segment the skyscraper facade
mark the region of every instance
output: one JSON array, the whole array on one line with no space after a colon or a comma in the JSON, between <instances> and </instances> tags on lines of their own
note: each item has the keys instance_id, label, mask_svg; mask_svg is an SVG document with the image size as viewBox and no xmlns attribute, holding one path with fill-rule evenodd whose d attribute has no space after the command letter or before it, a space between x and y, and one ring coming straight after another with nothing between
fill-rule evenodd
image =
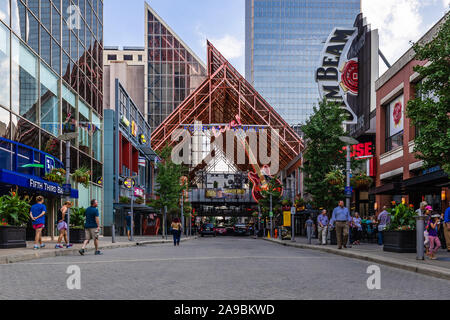
<instances>
[{"instance_id":1,"label":"skyscraper facade","mask_svg":"<svg viewBox=\"0 0 450 320\"><path fill-rule=\"evenodd\" d=\"M157 14L146 2L146 33L145 31L148 67L146 81L146 100L148 104L147 118L153 132L175 108L199 86L206 77L206 66L172 29Z\"/></svg>"},{"instance_id":2,"label":"skyscraper facade","mask_svg":"<svg viewBox=\"0 0 450 320\"><path fill-rule=\"evenodd\" d=\"M246 0L246 78L291 126L303 125L313 111L313 106L318 103L319 97L318 85L315 81L315 74L325 42L332 31L335 27L352 27L356 17L361 12L361 5L360 0Z\"/></svg>"},{"instance_id":3,"label":"skyscraper facade","mask_svg":"<svg viewBox=\"0 0 450 320\"><path fill-rule=\"evenodd\" d=\"M83 167L90 172L90 179L83 184L73 180L72 187L78 188L78 199L74 205L81 207L88 207L92 198L98 199L100 211L102 204L102 176L103 164L102 141L102 114L103 108L102 77L103 23L103 0L0 0L0 136L3 144L0 151L0 168L19 174L40 183L20 185L18 177L15 184L27 190L31 189L43 194L48 199L49 222L55 208L59 206L60 189L56 186L39 188L43 186L49 186L51 168L64 166L66 155L65 142L59 139L62 134L73 133L77 136L71 142L70 156L71 160L71 174L77 169ZM54 232L51 223L47 234ZM11 146L20 144L21 147L15 150Z\"/></svg>"}]
</instances>

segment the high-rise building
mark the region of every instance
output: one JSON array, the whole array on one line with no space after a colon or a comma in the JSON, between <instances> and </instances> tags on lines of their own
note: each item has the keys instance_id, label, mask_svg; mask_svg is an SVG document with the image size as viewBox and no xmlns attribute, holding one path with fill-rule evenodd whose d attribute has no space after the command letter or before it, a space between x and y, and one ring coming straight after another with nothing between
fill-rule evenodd
<instances>
[{"instance_id":1,"label":"high-rise building","mask_svg":"<svg viewBox=\"0 0 450 320\"><path fill-rule=\"evenodd\" d=\"M206 69L205 65L201 60L146 2L145 4L145 19L146 23L145 38L145 43L147 54L148 67L146 81L146 102L148 103L147 118L153 132L179 104L195 90L196 90L206 77Z\"/></svg>"},{"instance_id":2,"label":"high-rise building","mask_svg":"<svg viewBox=\"0 0 450 320\"><path fill-rule=\"evenodd\" d=\"M20 193L45 195L49 223L46 230L47 235L54 235L55 231L51 222L56 220L56 209L61 205L62 189L49 174L55 168L64 167L66 155L66 143L59 139L62 134L71 133L76 136L71 142L70 156L71 162L70 173L82 167L91 172L90 179L84 183L72 179L72 187L79 191L71 193L74 198L78 194L75 206L88 207L91 199L98 199L100 212L102 208L102 182L103 170L102 127L103 95L102 91L103 7L103 0L78 0L74 2L67 0L0 0L0 138L2 146L0 150L0 188L2 192L15 185L19 187ZM12 176L12 183L7 179Z\"/></svg>"},{"instance_id":3,"label":"high-rise building","mask_svg":"<svg viewBox=\"0 0 450 320\"><path fill-rule=\"evenodd\" d=\"M318 103L319 97L318 85L315 81L315 74L325 42L332 30L336 27L352 27L356 17L361 12L361 5L360 0L246 0L246 78L291 126L304 124L313 111L313 106Z\"/></svg>"}]
</instances>

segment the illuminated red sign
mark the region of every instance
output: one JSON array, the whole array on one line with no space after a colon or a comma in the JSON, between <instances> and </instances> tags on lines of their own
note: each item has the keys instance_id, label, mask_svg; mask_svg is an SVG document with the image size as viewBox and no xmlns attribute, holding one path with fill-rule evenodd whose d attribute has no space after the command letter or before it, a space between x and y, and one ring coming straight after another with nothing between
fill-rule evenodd
<instances>
[{"instance_id":1,"label":"illuminated red sign","mask_svg":"<svg viewBox=\"0 0 450 320\"><path fill-rule=\"evenodd\" d=\"M368 142L366 143L362 143L355 145L352 146L351 153L351 157L354 158L368 158L373 156L373 147L372 149L373 144L372 142ZM346 146L342 149L346 152L347 148Z\"/></svg>"}]
</instances>

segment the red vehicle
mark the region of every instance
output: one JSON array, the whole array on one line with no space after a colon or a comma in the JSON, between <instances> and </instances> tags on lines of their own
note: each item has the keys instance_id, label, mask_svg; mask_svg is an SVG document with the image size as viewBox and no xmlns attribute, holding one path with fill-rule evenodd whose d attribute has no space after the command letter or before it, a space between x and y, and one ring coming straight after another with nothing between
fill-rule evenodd
<instances>
[{"instance_id":1,"label":"red vehicle","mask_svg":"<svg viewBox=\"0 0 450 320\"><path fill-rule=\"evenodd\" d=\"M216 227L215 230L217 235L221 235L223 236L227 235L227 228L222 226L220 227Z\"/></svg>"}]
</instances>

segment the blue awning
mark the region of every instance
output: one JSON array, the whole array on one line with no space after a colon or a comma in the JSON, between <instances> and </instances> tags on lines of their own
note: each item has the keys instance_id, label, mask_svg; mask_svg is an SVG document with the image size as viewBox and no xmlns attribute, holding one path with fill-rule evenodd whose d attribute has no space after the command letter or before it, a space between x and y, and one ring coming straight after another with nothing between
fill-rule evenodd
<instances>
[{"instance_id":1,"label":"blue awning","mask_svg":"<svg viewBox=\"0 0 450 320\"><path fill-rule=\"evenodd\" d=\"M39 192L52 194L60 197L64 197L64 190L59 184L41 179L40 177L24 174L3 169L0 169L0 183L12 185L16 185L20 187L30 189ZM71 193L70 197L73 198L78 199L79 195L77 189L71 189Z\"/></svg>"}]
</instances>

